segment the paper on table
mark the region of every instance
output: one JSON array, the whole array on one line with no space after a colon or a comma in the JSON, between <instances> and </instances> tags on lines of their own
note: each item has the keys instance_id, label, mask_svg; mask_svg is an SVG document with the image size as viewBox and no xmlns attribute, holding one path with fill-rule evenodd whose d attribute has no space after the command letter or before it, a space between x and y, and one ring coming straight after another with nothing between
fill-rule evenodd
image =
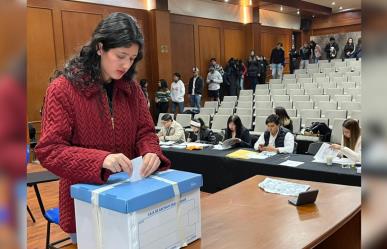
<instances>
[{"instance_id":1,"label":"paper on table","mask_svg":"<svg viewBox=\"0 0 387 249\"><path fill-rule=\"evenodd\" d=\"M327 143L323 143L320 148L319 150L314 157L314 159L317 159L313 162L320 162L325 163L328 156L330 156L333 158L335 158L338 154L339 153L335 150L331 149L329 144Z\"/></svg>"},{"instance_id":2,"label":"paper on table","mask_svg":"<svg viewBox=\"0 0 387 249\"><path fill-rule=\"evenodd\" d=\"M280 163L280 165L292 167L297 167L305 163L303 162L295 161L291 160L287 160L287 161Z\"/></svg>"},{"instance_id":3,"label":"paper on table","mask_svg":"<svg viewBox=\"0 0 387 249\"><path fill-rule=\"evenodd\" d=\"M309 185L294 183L281 180L274 179L267 177L266 179L257 185L265 191L270 193L274 193L284 195L293 196L297 196L299 193L307 191L310 187Z\"/></svg>"},{"instance_id":4,"label":"paper on table","mask_svg":"<svg viewBox=\"0 0 387 249\"><path fill-rule=\"evenodd\" d=\"M132 160L131 159L133 169L132 174L130 178L130 182L135 182L140 180L144 178L140 175L141 169L143 163L143 159L142 157L138 157Z\"/></svg>"},{"instance_id":5,"label":"paper on table","mask_svg":"<svg viewBox=\"0 0 387 249\"><path fill-rule=\"evenodd\" d=\"M224 150L229 149L224 147L223 146L219 144L217 145L216 145L212 148L215 150Z\"/></svg>"},{"instance_id":6,"label":"paper on table","mask_svg":"<svg viewBox=\"0 0 387 249\"><path fill-rule=\"evenodd\" d=\"M262 159L260 160L266 159L277 154L276 152L270 152L264 151L260 153L255 153L250 155L250 159Z\"/></svg>"},{"instance_id":7,"label":"paper on table","mask_svg":"<svg viewBox=\"0 0 387 249\"><path fill-rule=\"evenodd\" d=\"M160 141L159 144L161 145L165 145L163 146L168 145L166 146L171 145L172 145L176 143L175 141L169 141L163 142L165 141Z\"/></svg>"},{"instance_id":8,"label":"paper on table","mask_svg":"<svg viewBox=\"0 0 387 249\"><path fill-rule=\"evenodd\" d=\"M256 158L258 155L258 153L252 151L241 149L226 155L226 157L237 159L249 159Z\"/></svg>"},{"instance_id":9,"label":"paper on table","mask_svg":"<svg viewBox=\"0 0 387 249\"><path fill-rule=\"evenodd\" d=\"M333 159L333 163L342 164L354 164L356 163L351 160L352 159L346 158L341 158L337 157Z\"/></svg>"}]
</instances>

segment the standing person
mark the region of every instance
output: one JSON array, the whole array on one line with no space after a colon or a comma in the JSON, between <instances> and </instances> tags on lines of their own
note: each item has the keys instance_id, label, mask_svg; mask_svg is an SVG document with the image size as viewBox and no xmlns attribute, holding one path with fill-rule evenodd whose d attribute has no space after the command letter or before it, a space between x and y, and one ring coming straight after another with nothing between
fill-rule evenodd
<instances>
[{"instance_id":1,"label":"standing person","mask_svg":"<svg viewBox=\"0 0 387 249\"><path fill-rule=\"evenodd\" d=\"M225 78L225 73L223 67L219 64L217 62L216 58L211 58L210 61L209 70L212 67L214 67L215 70L219 72L223 79L224 76ZM219 95L220 100L223 101L223 98L227 91L225 84L221 84L220 86Z\"/></svg>"},{"instance_id":2,"label":"standing person","mask_svg":"<svg viewBox=\"0 0 387 249\"><path fill-rule=\"evenodd\" d=\"M292 47L290 51L289 50L290 66L290 74L294 74L295 69L298 69L298 63L299 53L295 47L294 43L293 45L292 43Z\"/></svg>"},{"instance_id":3,"label":"standing person","mask_svg":"<svg viewBox=\"0 0 387 249\"><path fill-rule=\"evenodd\" d=\"M140 81L140 85L144 95L147 101L148 109L150 106L150 104L148 90L148 81L145 79L141 79Z\"/></svg>"},{"instance_id":4,"label":"standing person","mask_svg":"<svg viewBox=\"0 0 387 249\"><path fill-rule=\"evenodd\" d=\"M316 64L316 57L315 52L316 44L312 39L309 43L310 53L311 53L310 58L310 63L314 64L315 62Z\"/></svg>"},{"instance_id":5,"label":"standing person","mask_svg":"<svg viewBox=\"0 0 387 249\"><path fill-rule=\"evenodd\" d=\"M259 68L258 55L257 57L254 50L252 50L249 57L247 61L247 77L249 80L251 85L251 89L255 92L256 86L258 84L259 80L258 76L259 72Z\"/></svg>"},{"instance_id":6,"label":"standing person","mask_svg":"<svg viewBox=\"0 0 387 249\"><path fill-rule=\"evenodd\" d=\"M124 171L131 175L133 170L131 159L142 156L141 175L147 177L157 170L162 170L170 167L170 162L162 153L154 128L154 124L141 88L132 78L138 62L142 59L144 43L143 36L137 23L133 17L124 13L112 13L100 22L94 31L91 38L81 49L80 53L67 62L63 71L57 73L47 90L42 120L42 133L36 149L36 155L42 165L60 178L59 185L59 194L60 226L76 244L76 229L74 203L70 195L70 186L77 183L104 184L111 174Z\"/></svg>"},{"instance_id":7,"label":"standing person","mask_svg":"<svg viewBox=\"0 0 387 249\"><path fill-rule=\"evenodd\" d=\"M349 38L347 41L347 42L344 48L344 53L343 58L354 58L355 50L355 46L352 38Z\"/></svg>"},{"instance_id":8,"label":"standing person","mask_svg":"<svg viewBox=\"0 0 387 249\"><path fill-rule=\"evenodd\" d=\"M156 105L156 111L157 109L156 117L158 117L160 113L167 113L169 109L170 93L169 89L168 88L168 84L166 80L162 79L160 79L160 80L158 83L158 89L156 93L155 99Z\"/></svg>"},{"instance_id":9,"label":"standing person","mask_svg":"<svg viewBox=\"0 0 387 249\"><path fill-rule=\"evenodd\" d=\"M221 75L214 67L210 67L210 68L209 72L207 76L208 92L208 96L211 100L220 102L219 101L219 94L220 86L223 82L223 79Z\"/></svg>"},{"instance_id":10,"label":"standing person","mask_svg":"<svg viewBox=\"0 0 387 249\"><path fill-rule=\"evenodd\" d=\"M361 162L361 130L359 124L359 122L353 119L349 119L345 120L342 127L343 127L343 133L341 145L336 144L332 144L331 147L332 148L338 151L339 151L340 154L345 156L355 162Z\"/></svg>"},{"instance_id":11,"label":"standing person","mask_svg":"<svg viewBox=\"0 0 387 249\"><path fill-rule=\"evenodd\" d=\"M266 83L267 71L268 63L265 57L263 56L259 56L258 59L258 83L260 84L264 84ZM254 90L255 92L255 89Z\"/></svg>"},{"instance_id":12,"label":"standing person","mask_svg":"<svg viewBox=\"0 0 387 249\"><path fill-rule=\"evenodd\" d=\"M203 80L200 76L198 67L194 67L193 70L193 78L192 76L189 82L189 88L188 92L190 96L190 99L191 107L193 107L196 113L200 113L200 106L203 89Z\"/></svg>"},{"instance_id":13,"label":"standing person","mask_svg":"<svg viewBox=\"0 0 387 249\"><path fill-rule=\"evenodd\" d=\"M240 90L244 90L244 83L246 76L247 72L247 68L243 62L244 61L240 60L238 62L239 68L240 74L241 72L240 83Z\"/></svg>"},{"instance_id":14,"label":"standing person","mask_svg":"<svg viewBox=\"0 0 387 249\"><path fill-rule=\"evenodd\" d=\"M357 60L362 57L362 46L361 37L360 39L359 37L358 42L356 46L355 54L354 56Z\"/></svg>"},{"instance_id":15,"label":"standing person","mask_svg":"<svg viewBox=\"0 0 387 249\"><path fill-rule=\"evenodd\" d=\"M174 73L173 77L173 81L171 85L171 89L172 109L172 113L176 114L176 113L183 113L184 109L184 102L185 90L185 86L182 80L181 79L181 75L178 73ZM179 111L177 112L177 106L179 109Z\"/></svg>"},{"instance_id":16,"label":"standing person","mask_svg":"<svg viewBox=\"0 0 387 249\"><path fill-rule=\"evenodd\" d=\"M309 60L311 56L311 50L308 43L306 41L303 46L300 50L300 59L301 57L300 69L306 69L308 64L309 64Z\"/></svg>"},{"instance_id":17,"label":"standing person","mask_svg":"<svg viewBox=\"0 0 387 249\"><path fill-rule=\"evenodd\" d=\"M240 73L236 63L236 59L235 61L234 58L230 58L230 59L228 62L228 64L225 71L225 76L224 78L226 83L228 87L228 96L238 96L239 92L239 88L240 84L239 85L240 77Z\"/></svg>"},{"instance_id":18,"label":"standing person","mask_svg":"<svg viewBox=\"0 0 387 249\"><path fill-rule=\"evenodd\" d=\"M281 79L282 77L283 70L285 65L285 54L283 48L283 46L281 42L278 42L276 47L272 50L271 54L270 61L272 72L272 78L275 79Z\"/></svg>"},{"instance_id":19,"label":"standing person","mask_svg":"<svg viewBox=\"0 0 387 249\"><path fill-rule=\"evenodd\" d=\"M329 43L325 46L325 52L328 60L331 61L333 59L337 58L338 53L339 51L339 47L337 43L336 42L334 37L330 37Z\"/></svg>"},{"instance_id":20,"label":"standing person","mask_svg":"<svg viewBox=\"0 0 387 249\"><path fill-rule=\"evenodd\" d=\"M318 63L321 58L322 54L322 51L321 46L313 41L315 45L314 51L315 59L315 63Z\"/></svg>"}]
</instances>

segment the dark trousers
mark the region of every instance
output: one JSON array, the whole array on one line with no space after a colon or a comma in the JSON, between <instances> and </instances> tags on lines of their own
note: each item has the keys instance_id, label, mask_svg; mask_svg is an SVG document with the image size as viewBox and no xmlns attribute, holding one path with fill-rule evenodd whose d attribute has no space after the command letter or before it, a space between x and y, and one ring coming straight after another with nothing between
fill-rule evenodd
<instances>
[{"instance_id":1,"label":"dark trousers","mask_svg":"<svg viewBox=\"0 0 387 249\"><path fill-rule=\"evenodd\" d=\"M298 64L297 59L292 59L290 62L290 74L293 74L296 68L297 70L298 68Z\"/></svg>"},{"instance_id":2,"label":"dark trousers","mask_svg":"<svg viewBox=\"0 0 387 249\"><path fill-rule=\"evenodd\" d=\"M259 82L259 81L258 77L256 77L248 76L248 78L251 84L251 88L255 93L256 86Z\"/></svg>"},{"instance_id":3,"label":"dark trousers","mask_svg":"<svg viewBox=\"0 0 387 249\"><path fill-rule=\"evenodd\" d=\"M157 116L158 117L160 113L168 113L169 106L169 102L160 102L156 104Z\"/></svg>"}]
</instances>

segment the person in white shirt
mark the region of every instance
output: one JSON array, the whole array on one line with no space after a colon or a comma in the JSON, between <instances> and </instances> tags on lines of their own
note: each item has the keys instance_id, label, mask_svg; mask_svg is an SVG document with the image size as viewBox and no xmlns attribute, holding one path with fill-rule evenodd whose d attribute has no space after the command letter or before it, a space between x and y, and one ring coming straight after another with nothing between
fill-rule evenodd
<instances>
[{"instance_id":1,"label":"person in white shirt","mask_svg":"<svg viewBox=\"0 0 387 249\"><path fill-rule=\"evenodd\" d=\"M171 110L175 115L177 107L179 108L179 112L177 113L183 113L184 109L184 102L185 90L185 86L182 80L181 79L181 75L178 73L174 73L173 78L174 81L172 82L171 87L171 94L172 106L172 110Z\"/></svg>"},{"instance_id":2,"label":"person in white shirt","mask_svg":"<svg viewBox=\"0 0 387 249\"><path fill-rule=\"evenodd\" d=\"M208 90L208 96L210 99L211 97L213 101L219 101L219 97L220 83L221 85L223 83L223 79L221 74L212 66L211 65L209 72L207 76Z\"/></svg>"},{"instance_id":3,"label":"person in white shirt","mask_svg":"<svg viewBox=\"0 0 387 249\"><path fill-rule=\"evenodd\" d=\"M261 152L264 151L280 153L293 153L294 149L294 137L292 133L287 129L280 126L280 119L278 115L274 114L268 116L266 120L267 131L259 137L258 141L254 144L254 149Z\"/></svg>"},{"instance_id":4,"label":"person in white shirt","mask_svg":"<svg viewBox=\"0 0 387 249\"><path fill-rule=\"evenodd\" d=\"M348 119L344 121L343 126L343 135L341 145L336 144L332 144L330 148L337 150L340 154L345 156L351 160L355 162L361 162L361 137L360 133L361 133L360 127L358 121L353 119Z\"/></svg>"}]
</instances>

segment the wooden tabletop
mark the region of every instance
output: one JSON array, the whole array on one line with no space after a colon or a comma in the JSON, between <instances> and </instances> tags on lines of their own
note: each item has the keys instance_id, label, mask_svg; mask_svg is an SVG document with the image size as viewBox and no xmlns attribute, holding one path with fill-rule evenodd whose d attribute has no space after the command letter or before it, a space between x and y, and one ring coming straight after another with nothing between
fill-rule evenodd
<instances>
[{"instance_id":1,"label":"wooden tabletop","mask_svg":"<svg viewBox=\"0 0 387 249\"><path fill-rule=\"evenodd\" d=\"M258 187L258 183L264 180L266 176L256 176L245 181L203 199L201 204L202 212L202 239L190 244L187 248L191 249L208 248L215 249L220 248L225 249L246 248L308 248L316 246L334 233L355 216L359 215L361 202L360 188L356 187L323 183L293 180L289 181L310 185L312 189L319 189L319 194L315 204L296 207L288 204L289 197L265 192ZM73 247L66 247L66 249L76 249Z\"/></svg>"}]
</instances>

